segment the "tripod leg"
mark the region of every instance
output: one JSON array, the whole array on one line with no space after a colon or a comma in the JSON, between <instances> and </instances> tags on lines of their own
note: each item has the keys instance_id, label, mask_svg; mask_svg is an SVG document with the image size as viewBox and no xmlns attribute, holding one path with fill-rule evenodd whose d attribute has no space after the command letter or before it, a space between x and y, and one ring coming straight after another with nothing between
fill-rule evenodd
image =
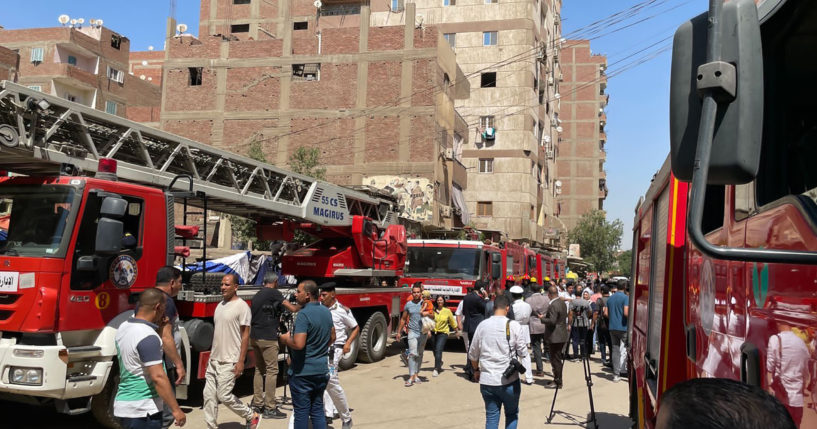
<instances>
[{"instance_id":1,"label":"tripod leg","mask_svg":"<svg viewBox=\"0 0 817 429\"><path fill-rule=\"evenodd\" d=\"M593 424L593 429L598 429L599 427L597 422L592 391L592 375L591 368L589 360L589 355L585 350L582 356L582 360L586 383L587 385L588 393L591 415L587 422L589 424L592 420Z\"/></svg>"},{"instance_id":2,"label":"tripod leg","mask_svg":"<svg viewBox=\"0 0 817 429\"><path fill-rule=\"evenodd\" d=\"M547 423L550 424L553 418L556 399L559 391L560 387L557 385L556 389L555 389L551 407L549 414L546 420Z\"/></svg>"}]
</instances>

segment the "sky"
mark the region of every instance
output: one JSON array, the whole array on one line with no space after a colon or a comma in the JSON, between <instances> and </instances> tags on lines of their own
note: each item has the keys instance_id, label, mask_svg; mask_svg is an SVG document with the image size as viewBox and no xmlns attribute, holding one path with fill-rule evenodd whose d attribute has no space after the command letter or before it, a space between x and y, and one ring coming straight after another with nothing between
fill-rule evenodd
<instances>
[{"instance_id":1,"label":"sky","mask_svg":"<svg viewBox=\"0 0 817 429\"><path fill-rule=\"evenodd\" d=\"M634 209L639 197L645 193L653 175L660 167L669 152L669 87L671 55L669 49L659 52L670 45L672 34L680 24L706 10L708 0L564 0L561 13L563 36L569 39L590 39L593 53L608 56L608 77L607 92L611 98L606 109L607 159L605 166L609 193L604 205L609 220L620 219L624 225L621 249L631 248ZM56 18L64 13L73 18L103 19L105 26L129 38L132 50L162 49L166 22L170 9L170 0L144 0L137 2L90 0L1 0L4 7L0 25L10 29L60 26ZM188 25L188 33L198 35L200 0L176 0L176 20Z\"/></svg>"}]
</instances>

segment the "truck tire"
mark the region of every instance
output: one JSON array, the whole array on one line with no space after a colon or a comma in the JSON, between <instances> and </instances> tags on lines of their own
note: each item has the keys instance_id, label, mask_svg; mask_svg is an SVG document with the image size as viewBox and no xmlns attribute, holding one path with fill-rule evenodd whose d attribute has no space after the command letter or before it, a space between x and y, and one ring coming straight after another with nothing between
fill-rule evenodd
<instances>
[{"instance_id":1,"label":"truck tire","mask_svg":"<svg viewBox=\"0 0 817 429\"><path fill-rule=\"evenodd\" d=\"M352 368L357 360L359 354L360 344L360 336L351 344L350 352L346 354L340 359L339 364L339 370L346 370Z\"/></svg>"},{"instance_id":2,"label":"truck tire","mask_svg":"<svg viewBox=\"0 0 817 429\"><path fill-rule=\"evenodd\" d=\"M97 422L103 427L111 429L122 429L117 418L114 415L113 411L114 399L116 394L116 390L119 383L119 369L117 364L113 364L104 388L100 393L92 397L91 402L91 412Z\"/></svg>"},{"instance_id":3,"label":"truck tire","mask_svg":"<svg viewBox=\"0 0 817 429\"><path fill-rule=\"evenodd\" d=\"M198 352L209 351L212 345L212 340L214 332L214 325L210 322L199 319L191 319L181 323L188 335L188 338L192 349Z\"/></svg>"},{"instance_id":4,"label":"truck tire","mask_svg":"<svg viewBox=\"0 0 817 429\"><path fill-rule=\"evenodd\" d=\"M361 331L359 339L359 357L362 362L371 363L381 360L385 354L387 343L387 324L385 316L380 312L375 312L368 319Z\"/></svg>"}]
</instances>

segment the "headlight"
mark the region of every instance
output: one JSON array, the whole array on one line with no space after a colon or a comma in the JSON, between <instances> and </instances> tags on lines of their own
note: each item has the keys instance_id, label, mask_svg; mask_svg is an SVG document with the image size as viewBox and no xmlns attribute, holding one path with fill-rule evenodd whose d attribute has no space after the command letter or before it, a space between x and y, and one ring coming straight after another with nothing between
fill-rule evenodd
<instances>
[{"instance_id":1,"label":"headlight","mask_svg":"<svg viewBox=\"0 0 817 429\"><path fill-rule=\"evenodd\" d=\"M44 350L22 349L13 349L13 356L17 357L32 358L42 358L44 355Z\"/></svg>"},{"instance_id":2,"label":"headlight","mask_svg":"<svg viewBox=\"0 0 817 429\"><path fill-rule=\"evenodd\" d=\"M11 367L10 370L10 381L12 384L31 385L42 385L42 374L43 372L41 368L33 368Z\"/></svg>"}]
</instances>

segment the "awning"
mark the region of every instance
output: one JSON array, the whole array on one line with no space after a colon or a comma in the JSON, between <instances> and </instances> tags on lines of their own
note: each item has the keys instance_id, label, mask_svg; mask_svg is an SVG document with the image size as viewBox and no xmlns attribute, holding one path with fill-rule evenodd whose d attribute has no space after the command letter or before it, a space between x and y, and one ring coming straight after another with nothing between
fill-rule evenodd
<instances>
[{"instance_id":1,"label":"awning","mask_svg":"<svg viewBox=\"0 0 817 429\"><path fill-rule=\"evenodd\" d=\"M452 185L452 200L454 204L455 208L459 209L461 221L464 225L468 225L470 221L470 214L467 209L462 189L455 185Z\"/></svg>"}]
</instances>

